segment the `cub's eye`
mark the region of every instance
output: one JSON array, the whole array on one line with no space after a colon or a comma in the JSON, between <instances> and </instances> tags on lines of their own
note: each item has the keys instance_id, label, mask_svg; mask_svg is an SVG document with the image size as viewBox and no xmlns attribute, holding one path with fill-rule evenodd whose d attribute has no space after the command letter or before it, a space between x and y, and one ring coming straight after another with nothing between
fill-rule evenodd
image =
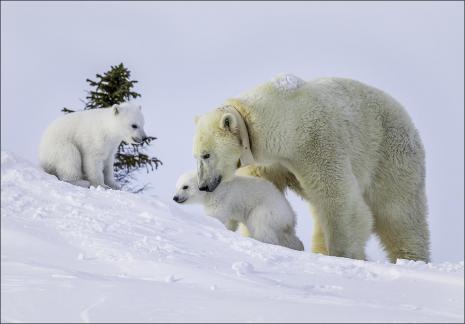
<instances>
[{"instance_id":1,"label":"cub's eye","mask_svg":"<svg viewBox=\"0 0 465 324\"><path fill-rule=\"evenodd\" d=\"M130 126L134 129L137 129L139 127L135 124L133 124Z\"/></svg>"},{"instance_id":2,"label":"cub's eye","mask_svg":"<svg viewBox=\"0 0 465 324\"><path fill-rule=\"evenodd\" d=\"M204 154L202 157L202 159L208 159L210 156L210 154Z\"/></svg>"},{"instance_id":3,"label":"cub's eye","mask_svg":"<svg viewBox=\"0 0 465 324\"><path fill-rule=\"evenodd\" d=\"M188 189L188 186L183 186L182 189L184 190Z\"/></svg>"}]
</instances>

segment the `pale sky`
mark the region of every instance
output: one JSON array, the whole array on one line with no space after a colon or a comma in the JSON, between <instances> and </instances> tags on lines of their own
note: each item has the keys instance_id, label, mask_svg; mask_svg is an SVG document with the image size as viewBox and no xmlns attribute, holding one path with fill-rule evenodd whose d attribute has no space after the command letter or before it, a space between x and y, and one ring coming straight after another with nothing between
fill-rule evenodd
<instances>
[{"instance_id":1,"label":"pale sky","mask_svg":"<svg viewBox=\"0 0 465 324\"><path fill-rule=\"evenodd\" d=\"M165 201L171 201L176 180L180 174L195 167L192 150L195 116L215 108L225 100L272 78L279 73L288 72L307 80L328 76L353 78L386 91L403 104L418 128L426 149L427 185L433 262L464 260L464 7L462 2L195 2L1 2L1 147L37 164L37 149L42 132L51 121L61 115L60 109L64 106L80 110L88 88L85 79L108 70L110 66L123 62L132 72L132 77L139 81L135 90L143 95L136 101L143 106L147 133L157 137L150 151L165 164L142 180L151 182L157 195ZM298 215L298 235L309 249L312 225L307 204L293 194L289 198ZM375 260L381 255L374 244L369 245L369 256Z\"/></svg>"}]
</instances>

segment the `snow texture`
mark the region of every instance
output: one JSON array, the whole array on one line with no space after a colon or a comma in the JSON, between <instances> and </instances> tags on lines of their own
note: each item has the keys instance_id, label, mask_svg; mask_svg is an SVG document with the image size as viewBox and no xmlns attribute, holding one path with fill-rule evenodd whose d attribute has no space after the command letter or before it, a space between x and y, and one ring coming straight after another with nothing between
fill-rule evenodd
<instances>
[{"instance_id":1,"label":"snow texture","mask_svg":"<svg viewBox=\"0 0 465 324\"><path fill-rule=\"evenodd\" d=\"M274 84L278 90L279 90L283 92L292 91L297 89L302 86L305 82L306 81L304 81L298 77L291 74L281 74L279 75L273 79Z\"/></svg>"},{"instance_id":2,"label":"snow texture","mask_svg":"<svg viewBox=\"0 0 465 324\"><path fill-rule=\"evenodd\" d=\"M226 230L222 224L210 217L187 214L172 204L167 204L148 192L137 194L120 191L81 188L59 181L23 159L4 151L1 155L1 322L212 322L381 322L405 321L414 322L464 322L464 263L427 264L402 260L395 264L345 259L295 251L283 247L265 244Z\"/></svg>"}]
</instances>

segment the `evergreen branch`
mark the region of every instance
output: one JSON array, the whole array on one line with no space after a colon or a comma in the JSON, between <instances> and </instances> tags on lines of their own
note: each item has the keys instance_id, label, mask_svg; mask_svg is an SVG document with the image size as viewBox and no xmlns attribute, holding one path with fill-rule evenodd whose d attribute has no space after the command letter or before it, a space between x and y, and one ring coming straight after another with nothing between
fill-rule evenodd
<instances>
[{"instance_id":1,"label":"evergreen branch","mask_svg":"<svg viewBox=\"0 0 465 324\"><path fill-rule=\"evenodd\" d=\"M75 112L75 110L71 110L65 107L63 107L63 109L61 111L67 114L67 113L71 113Z\"/></svg>"}]
</instances>

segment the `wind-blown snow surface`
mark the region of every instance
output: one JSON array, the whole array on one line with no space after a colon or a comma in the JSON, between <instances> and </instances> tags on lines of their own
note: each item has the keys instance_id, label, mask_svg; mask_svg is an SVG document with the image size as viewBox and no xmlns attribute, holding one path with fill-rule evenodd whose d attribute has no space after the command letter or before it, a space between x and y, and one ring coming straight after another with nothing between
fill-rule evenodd
<instances>
[{"instance_id":1,"label":"wind-blown snow surface","mask_svg":"<svg viewBox=\"0 0 465 324\"><path fill-rule=\"evenodd\" d=\"M146 193L138 194L111 190L79 188L59 181L28 162L7 152L1 152L1 321L79 322L126 321L148 322L169 321L220 321L251 322L298 321L315 322L336 321L351 322L376 321L463 322L464 263L427 264L403 261L396 265L330 257L264 244L228 231L216 220L206 217L191 215Z\"/></svg>"}]
</instances>

